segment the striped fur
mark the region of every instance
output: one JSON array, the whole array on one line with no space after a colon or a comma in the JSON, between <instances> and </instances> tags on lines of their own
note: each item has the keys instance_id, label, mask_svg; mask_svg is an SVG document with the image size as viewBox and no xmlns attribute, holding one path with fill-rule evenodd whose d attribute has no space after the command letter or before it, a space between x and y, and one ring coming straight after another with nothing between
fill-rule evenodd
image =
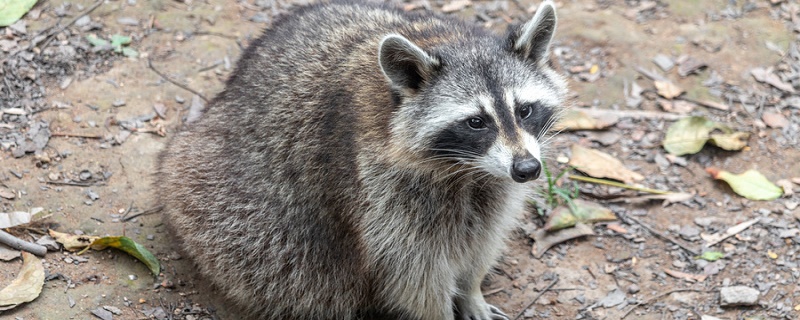
<instances>
[{"instance_id":1,"label":"striped fur","mask_svg":"<svg viewBox=\"0 0 800 320\"><path fill-rule=\"evenodd\" d=\"M203 274L222 290L244 319L454 319L504 319L502 312L484 302L478 285L502 252L505 238L530 193L530 183L517 183L511 176L521 157L538 164L542 145L538 142L559 111L565 91L565 82L547 66L547 52L555 25L554 5L546 1L529 24L513 28L505 38L453 19L428 13L412 14L378 4L338 1L299 8L278 20L244 52L224 91L213 100L203 117L173 138L161 156L157 194L166 208L166 218ZM486 127L472 129L477 120ZM532 112L523 120L524 107Z\"/></svg>"}]
</instances>

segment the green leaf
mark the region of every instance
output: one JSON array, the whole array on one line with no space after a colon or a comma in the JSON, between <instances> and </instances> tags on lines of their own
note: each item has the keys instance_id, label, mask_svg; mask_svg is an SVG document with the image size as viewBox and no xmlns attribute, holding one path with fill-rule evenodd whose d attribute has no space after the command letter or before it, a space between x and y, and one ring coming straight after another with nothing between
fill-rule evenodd
<instances>
[{"instance_id":1,"label":"green leaf","mask_svg":"<svg viewBox=\"0 0 800 320\"><path fill-rule=\"evenodd\" d=\"M105 249L107 246L121 250L142 261L156 277L160 271L160 264L157 258L144 247L127 237L121 236L114 236L110 237L105 237L95 240L90 246L92 249L99 250Z\"/></svg>"},{"instance_id":2,"label":"green leaf","mask_svg":"<svg viewBox=\"0 0 800 320\"><path fill-rule=\"evenodd\" d=\"M128 57L132 57L133 58L138 57L139 53L135 50L130 48L125 47L127 48L122 48L122 54Z\"/></svg>"},{"instance_id":3,"label":"green leaf","mask_svg":"<svg viewBox=\"0 0 800 320\"><path fill-rule=\"evenodd\" d=\"M86 38L89 43L94 46L97 47L109 46L110 44L108 41L100 38L98 38L92 35L90 35L86 36Z\"/></svg>"},{"instance_id":4,"label":"green leaf","mask_svg":"<svg viewBox=\"0 0 800 320\"><path fill-rule=\"evenodd\" d=\"M111 37L111 45L116 48L118 48L131 43L131 37L116 34Z\"/></svg>"},{"instance_id":5,"label":"green leaf","mask_svg":"<svg viewBox=\"0 0 800 320\"><path fill-rule=\"evenodd\" d=\"M8 26L16 22L36 4L37 0L0 0L0 27Z\"/></svg>"},{"instance_id":6,"label":"green leaf","mask_svg":"<svg viewBox=\"0 0 800 320\"><path fill-rule=\"evenodd\" d=\"M709 133L718 127L716 123L699 116L694 116L681 119L670 126L666 134L663 144L665 150L671 154L678 156L688 154L698 153L709 139Z\"/></svg>"},{"instance_id":7,"label":"green leaf","mask_svg":"<svg viewBox=\"0 0 800 320\"><path fill-rule=\"evenodd\" d=\"M706 251L701 255L697 258L712 262L720 259L724 257L724 253L716 251Z\"/></svg>"},{"instance_id":8,"label":"green leaf","mask_svg":"<svg viewBox=\"0 0 800 320\"><path fill-rule=\"evenodd\" d=\"M750 170L738 175L722 170L714 168L707 168L706 171L711 174L713 178L725 181L730 185L734 192L750 200L773 200L778 198L783 194L783 190L771 182L759 172L754 170Z\"/></svg>"}]
</instances>

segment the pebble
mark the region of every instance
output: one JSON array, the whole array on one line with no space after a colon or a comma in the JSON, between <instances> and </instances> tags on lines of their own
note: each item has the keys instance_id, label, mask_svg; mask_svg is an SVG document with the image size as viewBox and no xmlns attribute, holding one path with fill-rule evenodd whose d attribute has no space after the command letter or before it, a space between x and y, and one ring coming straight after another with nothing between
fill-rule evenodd
<instances>
[{"instance_id":1,"label":"pebble","mask_svg":"<svg viewBox=\"0 0 800 320\"><path fill-rule=\"evenodd\" d=\"M122 313L120 309L116 307L110 306L103 306L103 310L104 309L111 312L116 315L121 315Z\"/></svg>"},{"instance_id":2,"label":"pebble","mask_svg":"<svg viewBox=\"0 0 800 320\"><path fill-rule=\"evenodd\" d=\"M744 306L757 304L760 292L756 289L745 286L733 286L731 287L724 287L720 289L720 305L724 307L727 306Z\"/></svg>"},{"instance_id":3,"label":"pebble","mask_svg":"<svg viewBox=\"0 0 800 320\"><path fill-rule=\"evenodd\" d=\"M633 294L635 294L639 292L640 291L640 287L636 284L631 284L627 289L628 293Z\"/></svg>"}]
</instances>

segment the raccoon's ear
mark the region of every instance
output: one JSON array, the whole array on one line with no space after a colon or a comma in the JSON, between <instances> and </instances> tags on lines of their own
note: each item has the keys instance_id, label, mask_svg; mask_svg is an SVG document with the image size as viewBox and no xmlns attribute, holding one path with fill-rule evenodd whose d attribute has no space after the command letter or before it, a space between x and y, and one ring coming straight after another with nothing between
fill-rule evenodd
<instances>
[{"instance_id":1,"label":"raccoon's ear","mask_svg":"<svg viewBox=\"0 0 800 320\"><path fill-rule=\"evenodd\" d=\"M521 27L518 27L510 33L509 39L512 51L532 61L538 65L546 63L549 57L549 52L550 44L555 32L557 21L554 3L550 0L546 0L541 3L536 12L535 16Z\"/></svg>"},{"instance_id":2,"label":"raccoon's ear","mask_svg":"<svg viewBox=\"0 0 800 320\"><path fill-rule=\"evenodd\" d=\"M409 40L402 36L396 34L392 34L383 38L380 44L378 53L380 66L383 73L388 79L393 86L402 89L410 89L414 91L420 88L423 83L430 78L435 70L440 64L439 60L433 57Z\"/></svg>"}]
</instances>

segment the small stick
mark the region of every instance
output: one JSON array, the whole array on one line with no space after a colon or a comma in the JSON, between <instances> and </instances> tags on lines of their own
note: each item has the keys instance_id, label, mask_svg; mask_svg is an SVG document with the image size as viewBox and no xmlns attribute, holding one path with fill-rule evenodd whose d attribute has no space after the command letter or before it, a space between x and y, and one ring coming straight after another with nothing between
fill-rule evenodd
<instances>
[{"instance_id":1,"label":"small stick","mask_svg":"<svg viewBox=\"0 0 800 320\"><path fill-rule=\"evenodd\" d=\"M152 70L158 75L167 81L183 89L195 94L202 99L207 103L210 101L205 97L205 96L198 92L168 77L159 71L152 65L150 57L149 59L148 57L147 62L148 67Z\"/></svg>"},{"instance_id":2,"label":"small stick","mask_svg":"<svg viewBox=\"0 0 800 320\"><path fill-rule=\"evenodd\" d=\"M101 184L91 183L69 182L57 181L47 181L44 183L55 185L77 186L80 187L89 187L95 185L99 185Z\"/></svg>"},{"instance_id":3,"label":"small stick","mask_svg":"<svg viewBox=\"0 0 800 320\"><path fill-rule=\"evenodd\" d=\"M622 214L617 215L625 222L630 224L630 220L634 222L642 227L652 234L663 240L671 243L679 247L689 253L695 256L701 255L695 250L689 248L680 243L661 233L653 229L647 225L635 218Z\"/></svg>"},{"instance_id":4,"label":"small stick","mask_svg":"<svg viewBox=\"0 0 800 320\"><path fill-rule=\"evenodd\" d=\"M518 315L513 319L515 320L520 319L523 315L525 311L531 307L544 293L548 291L560 280L557 276L550 284L535 297L534 298L526 307L522 309Z\"/></svg>"},{"instance_id":5,"label":"small stick","mask_svg":"<svg viewBox=\"0 0 800 320\"><path fill-rule=\"evenodd\" d=\"M43 48L51 41L53 36L61 32L72 25L78 20L83 17L87 15L96 9L103 4L104 0L100 0L95 2L92 6L81 14L76 16L66 24L62 26L54 32L50 32L47 37L42 43L41 47Z\"/></svg>"},{"instance_id":6,"label":"small stick","mask_svg":"<svg viewBox=\"0 0 800 320\"><path fill-rule=\"evenodd\" d=\"M0 229L0 242L9 246L15 249L29 252L41 257L45 255L47 251L46 247L33 243L25 241L14 236Z\"/></svg>"},{"instance_id":7,"label":"small stick","mask_svg":"<svg viewBox=\"0 0 800 320\"><path fill-rule=\"evenodd\" d=\"M98 135L94 135L77 133L57 132L53 132L55 133L51 133L51 136L56 137L75 137L91 139L103 139L103 137Z\"/></svg>"},{"instance_id":8,"label":"small stick","mask_svg":"<svg viewBox=\"0 0 800 320\"><path fill-rule=\"evenodd\" d=\"M600 109L582 109L577 110L585 113L590 116L597 117L608 115L624 118L639 119L649 119L678 120L687 116L684 115L674 114L670 113L653 111L631 110L622 110Z\"/></svg>"},{"instance_id":9,"label":"small stick","mask_svg":"<svg viewBox=\"0 0 800 320\"><path fill-rule=\"evenodd\" d=\"M661 298L676 292L710 292L707 290L696 289L686 288L678 289L671 290L653 297L644 302L635 305L624 314L621 318L622 319L626 318L631 312L641 306L647 305Z\"/></svg>"},{"instance_id":10,"label":"small stick","mask_svg":"<svg viewBox=\"0 0 800 320\"><path fill-rule=\"evenodd\" d=\"M156 213L164 209L164 205L160 205L155 207L154 207L139 213L123 218L122 221L125 222L129 221L140 216L148 215L151 214Z\"/></svg>"},{"instance_id":11,"label":"small stick","mask_svg":"<svg viewBox=\"0 0 800 320\"><path fill-rule=\"evenodd\" d=\"M617 182L608 180L589 177L580 176L576 175L569 175L568 178L574 180L598 184L602 184L617 187L638 191L662 195L672 193L669 191L667 191L635 186Z\"/></svg>"}]
</instances>

